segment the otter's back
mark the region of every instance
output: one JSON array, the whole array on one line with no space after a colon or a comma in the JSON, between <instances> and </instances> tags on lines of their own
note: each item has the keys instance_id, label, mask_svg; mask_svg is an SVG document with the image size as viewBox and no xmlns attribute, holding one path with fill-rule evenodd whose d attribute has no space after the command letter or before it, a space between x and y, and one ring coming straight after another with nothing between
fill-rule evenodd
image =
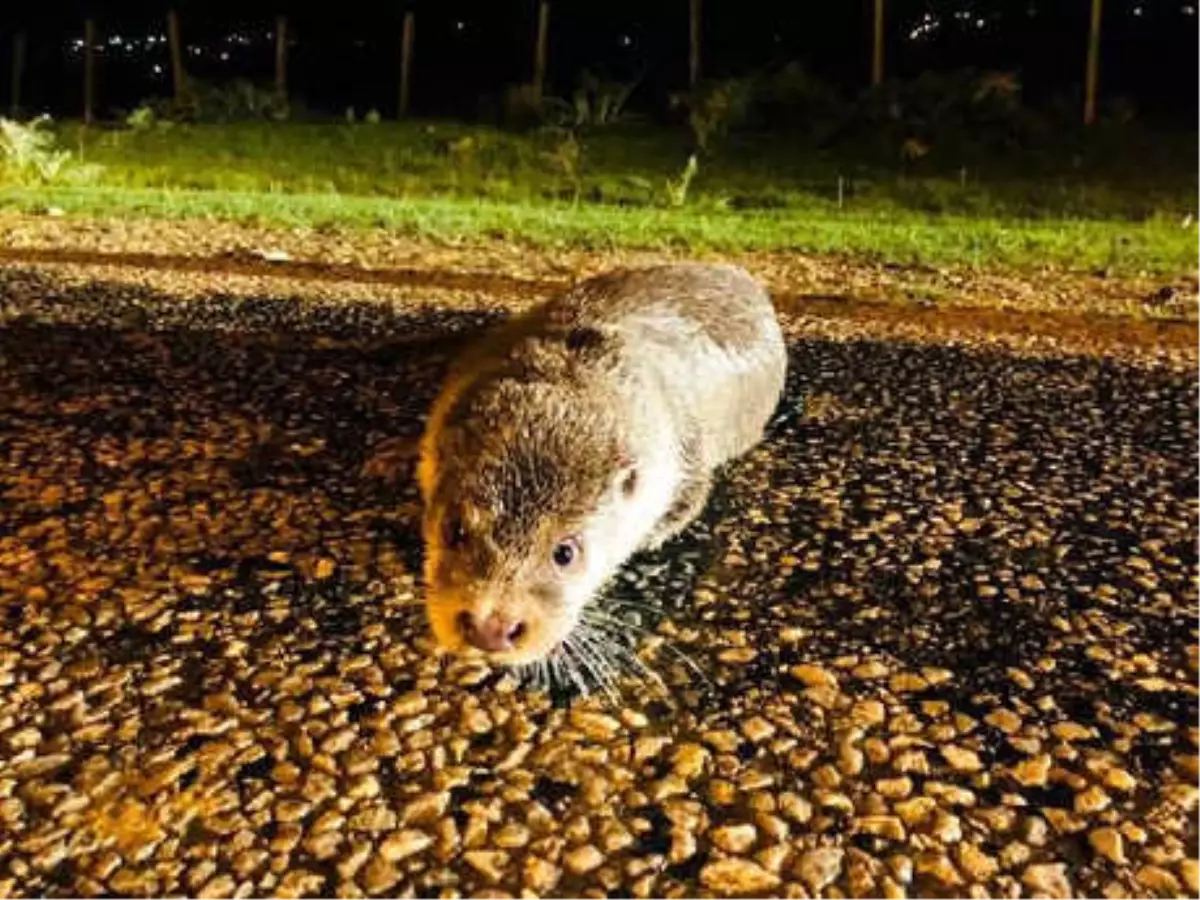
<instances>
[{"instance_id":1,"label":"otter's back","mask_svg":"<svg viewBox=\"0 0 1200 900\"><path fill-rule=\"evenodd\" d=\"M699 428L705 465L716 465L740 453L756 442L779 400L786 372L786 351L774 309L765 290L744 270L730 265L678 264L610 273L588 281L547 304L539 311L547 322L566 328L591 329L621 336L626 366L654 371L676 413Z\"/></svg>"}]
</instances>

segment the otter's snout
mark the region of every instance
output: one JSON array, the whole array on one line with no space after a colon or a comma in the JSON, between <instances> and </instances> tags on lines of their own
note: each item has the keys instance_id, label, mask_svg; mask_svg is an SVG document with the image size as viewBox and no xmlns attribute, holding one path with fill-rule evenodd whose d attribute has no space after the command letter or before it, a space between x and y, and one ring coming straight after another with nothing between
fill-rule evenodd
<instances>
[{"instance_id":1,"label":"otter's snout","mask_svg":"<svg viewBox=\"0 0 1200 900\"><path fill-rule=\"evenodd\" d=\"M469 611L463 610L456 618L456 625L464 640L470 645L487 652L505 652L513 650L527 631L524 622L512 620L497 613L493 613L482 619Z\"/></svg>"}]
</instances>

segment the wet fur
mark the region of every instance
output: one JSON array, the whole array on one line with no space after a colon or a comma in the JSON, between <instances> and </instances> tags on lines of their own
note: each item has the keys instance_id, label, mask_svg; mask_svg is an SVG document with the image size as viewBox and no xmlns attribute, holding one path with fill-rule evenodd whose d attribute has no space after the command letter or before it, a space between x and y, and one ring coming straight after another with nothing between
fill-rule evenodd
<instances>
[{"instance_id":1,"label":"wet fur","mask_svg":"<svg viewBox=\"0 0 1200 900\"><path fill-rule=\"evenodd\" d=\"M422 442L418 475L425 506L427 608L439 643L454 651L462 646L453 633L453 616L466 607L479 614L500 610L535 625L525 648L502 661L525 662L550 652L573 626L583 605L633 552L657 546L684 528L704 509L713 469L757 443L782 391L787 366L782 336L767 294L743 271L734 267L683 264L612 272L590 280L498 328L466 352L452 368L431 413ZM581 529L586 535L586 567L566 579L548 562L556 541ZM460 549L447 548L442 534L449 516L460 517L469 538Z\"/></svg>"}]
</instances>

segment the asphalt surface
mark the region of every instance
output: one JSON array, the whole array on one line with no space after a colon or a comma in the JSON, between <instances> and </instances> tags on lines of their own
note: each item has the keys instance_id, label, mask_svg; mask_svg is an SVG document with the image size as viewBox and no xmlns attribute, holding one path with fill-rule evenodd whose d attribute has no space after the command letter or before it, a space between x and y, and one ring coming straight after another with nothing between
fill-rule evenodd
<instances>
[{"instance_id":1,"label":"asphalt surface","mask_svg":"<svg viewBox=\"0 0 1200 900\"><path fill-rule=\"evenodd\" d=\"M1197 378L1194 366L1009 351L984 339L904 343L793 315L787 318L798 416L725 474L703 521L660 552L635 559L596 607L611 636L592 663L546 691L469 661L448 663L432 655L419 609L417 500L405 457L457 335L480 328L498 313L478 296L454 304L430 287L415 299L310 300L222 291L219 275L188 291L9 265L0 279L0 896L90 895L315 896L1195 896L1197 892ZM612 698L593 675L623 672Z\"/></svg>"}]
</instances>

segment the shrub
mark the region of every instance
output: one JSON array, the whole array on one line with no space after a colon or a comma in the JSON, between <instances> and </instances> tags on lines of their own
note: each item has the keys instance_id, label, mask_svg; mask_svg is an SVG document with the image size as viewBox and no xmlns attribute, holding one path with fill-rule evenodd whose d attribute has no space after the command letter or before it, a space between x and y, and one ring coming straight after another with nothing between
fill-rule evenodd
<instances>
[{"instance_id":1,"label":"shrub","mask_svg":"<svg viewBox=\"0 0 1200 900\"><path fill-rule=\"evenodd\" d=\"M133 127L139 127L129 120L138 115L142 128L156 121L169 121L199 123L217 123L259 120L284 121L290 118L293 110L289 100L272 86L261 86L242 78L220 84L192 79L187 82L185 95L179 102L172 98L154 98L144 101L126 121Z\"/></svg>"},{"instance_id":2,"label":"shrub","mask_svg":"<svg viewBox=\"0 0 1200 900\"><path fill-rule=\"evenodd\" d=\"M98 174L100 167L78 163L71 151L59 148L56 134L51 130L51 117L42 115L25 124L0 117L0 174L2 180L24 185L31 184L47 184L60 181L91 181Z\"/></svg>"}]
</instances>

